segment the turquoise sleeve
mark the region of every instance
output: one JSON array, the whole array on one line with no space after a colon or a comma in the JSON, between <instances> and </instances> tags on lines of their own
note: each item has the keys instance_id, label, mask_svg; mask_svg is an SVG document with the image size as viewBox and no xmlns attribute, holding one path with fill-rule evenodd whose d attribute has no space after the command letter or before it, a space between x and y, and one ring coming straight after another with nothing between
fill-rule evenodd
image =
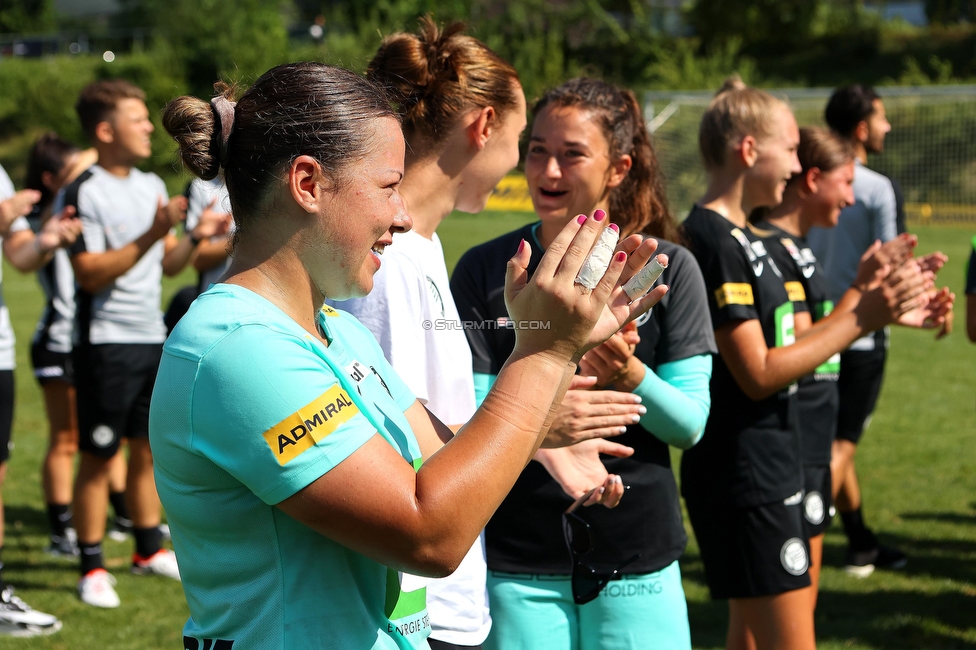
<instances>
[{"instance_id":1,"label":"turquoise sleeve","mask_svg":"<svg viewBox=\"0 0 976 650\"><path fill-rule=\"evenodd\" d=\"M709 387L712 368L712 355L704 354L662 364L658 368L656 373L645 365L645 378L632 392L642 398L642 405L648 410L640 419L641 425L667 444L684 449L689 449L699 441L703 433L710 409L710 392Z\"/></svg>"},{"instance_id":2,"label":"turquoise sleeve","mask_svg":"<svg viewBox=\"0 0 976 650\"><path fill-rule=\"evenodd\" d=\"M475 393L475 400L476 406L480 407L483 401L487 395L497 376L492 374L480 373L477 372L473 373Z\"/></svg>"}]
</instances>

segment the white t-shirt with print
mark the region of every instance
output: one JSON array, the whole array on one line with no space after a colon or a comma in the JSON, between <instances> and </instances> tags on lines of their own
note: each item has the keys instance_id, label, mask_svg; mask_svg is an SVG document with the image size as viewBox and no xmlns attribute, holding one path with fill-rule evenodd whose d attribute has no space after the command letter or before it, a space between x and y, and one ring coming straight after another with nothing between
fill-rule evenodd
<instances>
[{"instance_id":1,"label":"white t-shirt with print","mask_svg":"<svg viewBox=\"0 0 976 650\"><path fill-rule=\"evenodd\" d=\"M449 286L449 278L440 241L435 233L431 240L411 231L396 234L381 258L381 267L373 278L373 290L364 298L329 303L336 307L350 312L373 332L391 365L418 399L445 424L456 425L465 424L475 412L471 354ZM487 637L491 624L487 601L484 541L482 535L474 544L456 571L449 577L428 582L427 605L432 627L431 638L456 645L480 645Z\"/></svg>"}]
</instances>

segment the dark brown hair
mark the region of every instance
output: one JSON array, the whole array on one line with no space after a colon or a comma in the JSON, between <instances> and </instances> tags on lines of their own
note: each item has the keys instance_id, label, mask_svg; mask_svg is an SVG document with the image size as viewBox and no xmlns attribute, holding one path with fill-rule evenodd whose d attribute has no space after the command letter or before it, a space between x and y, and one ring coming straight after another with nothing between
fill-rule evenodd
<instances>
[{"instance_id":1,"label":"dark brown hair","mask_svg":"<svg viewBox=\"0 0 976 650\"><path fill-rule=\"evenodd\" d=\"M262 211L274 185L280 182L282 172L301 154L315 157L332 183L343 183L348 165L362 158L371 146L369 123L381 117L397 118L384 91L373 83L350 71L320 63L306 62L281 65L266 72L240 98L234 110L233 129L227 142L225 164L220 163L220 131L212 103L185 95L171 101L163 110L163 127L178 142L181 161L195 175L205 180L215 178L222 165L236 225L236 236L242 236L255 216ZM217 93L233 101L234 89L217 83Z\"/></svg>"},{"instance_id":2,"label":"dark brown hair","mask_svg":"<svg viewBox=\"0 0 976 650\"><path fill-rule=\"evenodd\" d=\"M25 188L37 190L42 194L37 206L42 212L51 204L54 198L54 193L43 181L43 174L46 172L56 176L61 173L71 156L80 150L77 146L63 139L56 132L48 132L41 135L35 142L30 151L27 166Z\"/></svg>"},{"instance_id":3,"label":"dark brown hair","mask_svg":"<svg viewBox=\"0 0 976 650\"><path fill-rule=\"evenodd\" d=\"M566 82L544 94L533 107L533 114L538 117L547 107L575 107L587 113L600 128L608 143L610 160L614 161L627 154L633 159L631 169L620 185L610 190L609 199L610 220L619 226L623 235L639 232L680 243L679 231L669 211L662 179L640 106L634 93L600 80L589 78L577 78Z\"/></svg>"},{"instance_id":4,"label":"dark brown hair","mask_svg":"<svg viewBox=\"0 0 976 650\"><path fill-rule=\"evenodd\" d=\"M853 161L856 154L852 142L834 131L820 127L802 127L800 131L800 140L797 153L802 169L802 173L792 176L790 183L800 178L810 169L817 168L826 173L830 172Z\"/></svg>"},{"instance_id":5,"label":"dark brown hair","mask_svg":"<svg viewBox=\"0 0 976 650\"><path fill-rule=\"evenodd\" d=\"M700 122L699 137L699 148L706 171L723 167L730 146L748 135L761 139L771 134L771 127L775 123L774 114L779 108L788 108L787 104L764 91L746 86L736 74L726 80L709 104Z\"/></svg>"},{"instance_id":6,"label":"dark brown hair","mask_svg":"<svg viewBox=\"0 0 976 650\"><path fill-rule=\"evenodd\" d=\"M83 130L93 140L95 136L95 130L98 124L105 121L110 121L119 101L123 99L137 99L145 102L145 94L143 90L128 81L121 79L109 79L90 83L81 91L75 107Z\"/></svg>"},{"instance_id":7,"label":"dark brown hair","mask_svg":"<svg viewBox=\"0 0 976 650\"><path fill-rule=\"evenodd\" d=\"M397 33L386 37L367 68L367 77L388 90L402 119L407 143L416 155L421 156L437 148L461 114L473 108L494 107L499 117L518 106L518 75L514 68L480 41L464 33L466 26L462 23L454 22L440 29L430 16L420 18L418 33Z\"/></svg>"}]
</instances>

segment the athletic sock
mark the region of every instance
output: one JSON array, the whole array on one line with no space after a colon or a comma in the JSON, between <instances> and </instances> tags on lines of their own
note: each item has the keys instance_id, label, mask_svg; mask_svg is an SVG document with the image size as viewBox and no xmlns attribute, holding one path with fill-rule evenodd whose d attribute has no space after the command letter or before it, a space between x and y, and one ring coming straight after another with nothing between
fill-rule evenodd
<instances>
[{"instance_id":1,"label":"athletic sock","mask_svg":"<svg viewBox=\"0 0 976 650\"><path fill-rule=\"evenodd\" d=\"M126 505L125 498L125 491L120 492L110 492L109 496L109 500L114 510L116 519L120 519L129 525L131 525L130 519Z\"/></svg>"},{"instance_id":2,"label":"athletic sock","mask_svg":"<svg viewBox=\"0 0 976 650\"><path fill-rule=\"evenodd\" d=\"M878 544L873 533L864 523L862 512L860 507L853 511L840 513L844 529L847 536L852 547L864 550L872 548Z\"/></svg>"},{"instance_id":3,"label":"athletic sock","mask_svg":"<svg viewBox=\"0 0 976 650\"><path fill-rule=\"evenodd\" d=\"M79 542L80 557L81 565L81 573L83 577L95 569L104 569L104 566L101 541L92 544L88 544L83 542Z\"/></svg>"},{"instance_id":4,"label":"athletic sock","mask_svg":"<svg viewBox=\"0 0 976 650\"><path fill-rule=\"evenodd\" d=\"M133 528L133 535L135 539L136 547L136 554L143 558L148 558L152 556L161 549L162 534L158 527L147 528Z\"/></svg>"},{"instance_id":5,"label":"athletic sock","mask_svg":"<svg viewBox=\"0 0 976 650\"><path fill-rule=\"evenodd\" d=\"M52 537L64 538L65 534L66 528L71 527L72 521L72 516L70 510L70 506L66 504L61 504L47 503L47 513Z\"/></svg>"}]
</instances>

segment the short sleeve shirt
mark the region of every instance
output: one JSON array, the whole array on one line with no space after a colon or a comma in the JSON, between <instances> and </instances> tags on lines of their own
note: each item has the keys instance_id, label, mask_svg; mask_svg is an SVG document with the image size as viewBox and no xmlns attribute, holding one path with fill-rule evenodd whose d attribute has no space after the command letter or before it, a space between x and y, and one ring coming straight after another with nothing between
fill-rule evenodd
<instances>
[{"instance_id":1,"label":"short sleeve shirt","mask_svg":"<svg viewBox=\"0 0 976 650\"><path fill-rule=\"evenodd\" d=\"M742 391L721 355L716 355L711 382L711 408L702 441L682 455L682 492L687 498L730 499L738 506L747 507L784 499L801 491L800 439L796 424L795 382L763 400L753 401ZM702 270L714 330L731 321L759 320L767 347L780 347L794 343L794 307L785 289L782 273L761 239L748 228L740 228L716 212L696 206L683 224L684 232Z\"/></svg>"},{"instance_id":2,"label":"short sleeve shirt","mask_svg":"<svg viewBox=\"0 0 976 650\"><path fill-rule=\"evenodd\" d=\"M813 373L800 379L797 397L799 421L803 445L803 461L806 466L825 466L830 464L832 443L836 433L839 398L837 386L841 361L841 353L836 353L815 369ZM817 322L832 312L834 304L830 296L829 284L817 259L803 237L792 235L766 221L757 226L771 235L765 239L770 255L776 260L784 278L784 284L797 312L810 312L812 321Z\"/></svg>"},{"instance_id":3,"label":"short sleeve shirt","mask_svg":"<svg viewBox=\"0 0 976 650\"><path fill-rule=\"evenodd\" d=\"M218 284L199 297L166 342L151 404L150 433L158 492L168 515L190 614L183 633L207 647L206 639L231 641L243 648L354 648L391 649L424 648L429 628L423 585L311 530L274 507L338 465L377 433L416 469L422 455L403 413L416 400L385 361L371 334L349 315L325 306L318 320L330 344L325 346L262 297L236 285Z\"/></svg>"},{"instance_id":4,"label":"short sleeve shirt","mask_svg":"<svg viewBox=\"0 0 976 650\"><path fill-rule=\"evenodd\" d=\"M10 321L8 309L3 299L2 292L0 292L0 370L12 370L15 366L15 341L14 332ZM14 196L16 192L14 185L4 169L0 165L0 201L6 200ZM9 229L10 233L28 229L30 225L24 217L17 217L12 223ZM0 275L0 282L2 282L2 275Z\"/></svg>"},{"instance_id":5,"label":"short sleeve shirt","mask_svg":"<svg viewBox=\"0 0 976 650\"><path fill-rule=\"evenodd\" d=\"M609 472L618 474L631 489L616 509L588 508L579 514L590 523L596 549L587 556L587 562L597 569L613 570L636 553L641 557L623 569L628 574L653 573L679 558L687 543L668 445L637 423L613 440L636 450L630 458L602 458ZM492 570L541 574L570 574L573 564L562 535L561 514L572 501L540 464L530 462L486 528L488 564ZM530 275L534 273L544 253L535 236L535 223L467 251L455 268L451 285L460 313L474 355L474 371L496 375L515 346L514 330L508 328L508 315L503 296L507 260L513 256L523 238L531 245ZM681 246L660 239L659 252L668 254L671 262L659 281L672 288L660 303L637 322L641 339L634 354L653 369L664 363L716 352L701 275L693 256Z\"/></svg>"},{"instance_id":6,"label":"short sleeve shirt","mask_svg":"<svg viewBox=\"0 0 976 650\"><path fill-rule=\"evenodd\" d=\"M118 177L96 165L81 174L65 191L64 205L75 207L82 224L82 233L69 251L72 256L82 252L99 253L122 248L142 236L153 224L159 200L168 201L165 184L157 175L132 168L126 178ZM97 294L91 294L79 289L76 295L76 337L79 342L98 344L144 344L161 343L167 335L160 308L164 240L159 240L150 247L134 266Z\"/></svg>"}]
</instances>

